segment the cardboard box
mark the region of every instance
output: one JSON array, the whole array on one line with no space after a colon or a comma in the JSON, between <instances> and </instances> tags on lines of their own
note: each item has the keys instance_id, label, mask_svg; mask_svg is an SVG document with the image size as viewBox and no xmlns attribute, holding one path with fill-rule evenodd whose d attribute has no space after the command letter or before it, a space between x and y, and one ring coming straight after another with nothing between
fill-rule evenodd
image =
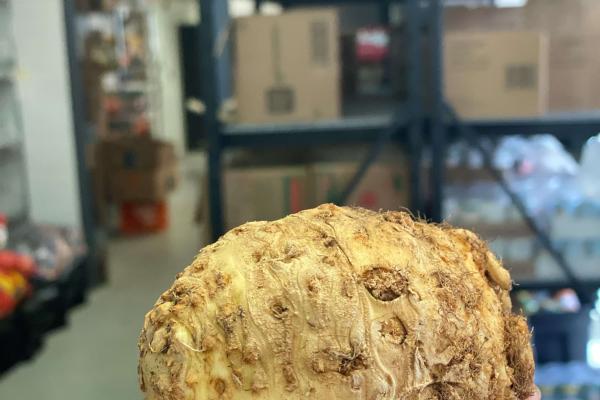
<instances>
[{"instance_id":1,"label":"cardboard box","mask_svg":"<svg viewBox=\"0 0 600 400\"><path fill-rule=\"evenodd\" d=\"M171 191L177 186L178 180L177 166L173 145L146 137L128 137L117 139L113 138L100 141L94 147L92 164L94 171L94 184L96 192L96 202L101 216L106 213L103 210L108 202L141 201L154 202L164 200Z\"/></svg>"},{"instance_id":2,"label":"cardboard box","mask_svg":"<svg viewBox=\"0 0 600 400\"><path fill-rule=\"evenodd\" d=\"M170 164L156 168L145 170L132 170L124 169L115 171L109 177L109 182L108 195L111 200L116 202L129 201L160 201L166 199L169 193L174 190L177 184L177 173L174 164Z\"/></svg>"},{"instance_id":3,"label":"cardboard box","mask_svg":"<svg viewBox=\"0 0 600 400\"><path fill-rule=\"evenodd\" d=\"M235 70L235 80L239 122L256 123L307 121L338 118L340 114L340 74L337 12L332 9L312 8L306 10L290 11L278 16L254 16L241 18L236 21L236 38L235 54L237 66Z\"/></svg>"},{"instance_id":4,"label":"cardboard box","mask_svg":"<svg viewBox=\"0 0 600 400\"><path fill-rule=\"evenodd\" d=\"M308 208L307 183L307 169L302 166L281 166L283 167L235 168L225 170L224 178L225 222L227 230L247 222L261 220L274 220L302 210Z\"/></svg>"},{"instance_id":5,"label":"cardboard box","mask_svg":"<svg viewBox=\"0 0 600 400\"><path fill-rule=\"evenodd\" d=\"M388 210L396 210L400 208L409 206L409 192L408 171L404 164L378 163L372 165L349 199L348 204L375 210L383 209ZM338 202L342 193L354 175L358 167L357 163L341 162L337 163L315 163L309 167L310 197L310 206L316 206L323 203Z\"/></svg>"},{"instance_id":6,"label":"cardboard box","mask_svg":"<svg viewBox=\"0 0 600 400\"><path fill-rule=\"evenodd\" d=\"M448 31L487 31L510 30L538 30L550 35L557 34L569 34L578 33L583 34L600 33L600 27L598 23L600 16L600 3L596 0L528 0L527 5L523 7L497 8L484 6L480 7L450 7L445 10L445 26Z\"/></svg>"},{"instance_id":7,"label":"cardboard box","mask_svg":"<svg viewBox=\"0 0 600 400\"><path fill-rule=\"evenodd\" d=\"M520 30L527 29L527 13L523 7L500 8L486 7L449 7L445 9L444 16L444 22L446 31L450 32L497 31ZM535 29L535 27L529 27L529 29Z\"/></svg>"},{"instance_id":8,"label":"cardboard box","mask_svg":"<svg viewBox=\"0 0 600 400\"><path fill-rule=\"evenodd\" d=\"M553 35L550 44L550 72L551 76L549 90L549 108L553 111L576 111L600 109L600 82L597 78L600 73L600 54L597 49L600 42L600 35L562 34Z\"/></svg>"},{"instance_id":9,"label":"cardboard box","mask_svg":"<svg viewBox=\"0 0 600 400\"><path fill-rule=\"evenodd\" d=\"M461 7L449 8L445 14L446 29L451 32L457 31L530 30L539 31L546 35L549 41L549 76L548 111L558 111L591 110L600 108L600 86L596 78L600 70L600 57L596 48L600 34L600 1L594 0L529 0L527 6L516 8L495 8L485 7L473 8Z\"/></svg>"},{"instance_id":10,"label":"cardboard box","mask_svg":"<svg viewBox=\"0 0 600 400\"><path fill-rule=\"evenodd\" d=\"M118 2L115 0L75 0L75 6L78 11L82 12L105 11L111 11L116 7Z\"/></svg>"},{"instance_id":11,"label":"cardboard box","mask_svg":"<svg viewBox=\"0 0 600 400\"><path fill-rule=\"evenodd\" d=\"M548 101L548 55L547 42L542 34L531 32L463 32L446 34L446 38L444 67L447 97L460 116L468 118L519 117L537 116L546 113Z\"/></svg>"},{"instance_id":12,"label":"cardboard box","mask_svg":"<svg viewBox=\"0 0 600 400\"><path fill-rule=\"evenodd\" d=\"M112 138L108 138L99 142L98 147L103 164L106 168L115 169L148 169L170 164L174 164L176 158L174 148L174 146L169 143L157 140L147 137L141 137L131 136L133 137Z\"/></svg>"}]
</instances>

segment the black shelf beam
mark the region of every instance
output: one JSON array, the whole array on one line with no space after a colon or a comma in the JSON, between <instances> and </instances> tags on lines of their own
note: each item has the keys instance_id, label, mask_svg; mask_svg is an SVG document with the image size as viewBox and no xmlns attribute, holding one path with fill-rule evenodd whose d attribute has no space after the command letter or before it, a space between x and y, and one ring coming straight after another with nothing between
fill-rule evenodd
<instances>
[{"instance_id":1,"label":"black shelf beam","mask_svg":"<svg viewBox=\"0 0 600 400\"><path fill-rule=\"evenodd\" d=\"M253 125L224 125L222 145L226 147L275 147L291 145L316 145L326 143L367 143L375 140L380 131L391 124L393 119L391 116L368 116L364 117L352 117L329 121L321 121L308 123ZM515 134L528 135L549 133L564 141L574 140L579 141L584 140L600 132L600 114L569 114L571 115L537 117L513 119L484 119L463 121L465 125L477 131L480 135L491 136L502 136ZM401 138L412 129L414 120L405 115L406 125L397 130L396 136ZM450 138L459 137L459 127L451 122L444 122ZM422 126L417 128L418 138L422 139ZM430 126L429 120L420 123L417 119L416 124ZM410 115L421 112L413 110Z\"/></svg>"},{"instance_id":2,"label":"black shelf beam","mask_svg":"<svg viewBox=\"0 0 600 400\"><path fill-rule=\"evenodd\" d=\"M573 288L573 285L566 281L542 281L526 280L515 282L513 286L513 290L558 290L568 288ZM582 281L581 287L585 288L589 295L593 298L593 292L597 291L600 287L600 280L594 280L590 281Z\"/></svg>"},{"instance_id":3,"label":"black shelf beam","mask_svg":"<svg viewBox=\"0 0 600 400\"><path fill-rule=\"evenodd\" d=\"M228 147L265 147L306 146L335 143L364 143L374 141L382 130L391 125L392 121L391 116L345 118L337 120L306 123L259 125L231 125L224 128L223 137L223 146ZM406 112L403 118L407 118ZM402 133L398 130L397 134Z\"/></svg>"},{"instance_id":4,"label":"black shelf beam","mask_svg":"<svg viewBox=\"0 0 600 400\"><path fill-rule=\"evenodd\" d=\"M476 130L479 134L491 136L499 136L517 134L528 135L544 133L548 133L556 136L561 139L567 139L573 137L589 137L600 132L600 113L573 113L571 114L549 115L545 116L524 118L496 119L465 120L465 125L469 126ZM449 127L453 133L456 133L458 127L452 123Z\"/></svg>"}]
</instances>

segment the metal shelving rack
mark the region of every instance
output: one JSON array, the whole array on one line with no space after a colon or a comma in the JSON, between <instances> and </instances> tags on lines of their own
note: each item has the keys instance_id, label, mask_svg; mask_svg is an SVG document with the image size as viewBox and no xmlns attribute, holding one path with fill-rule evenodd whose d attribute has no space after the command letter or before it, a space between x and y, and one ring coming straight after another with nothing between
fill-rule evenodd
<instances>
[{"instance_id":1,"label":"metal shelving rack","mask_svg":"<svg viewBox=\"0 0 600 400\"><path fill-rule=\"evenodd\" d=\"M88 252L83 256L76 258L68 268L54 281L32 281L35 289L31 297L27 299L8 317L0 319L0 375L18 363L32 358L43 345L45 336L52 331L68 325L68 314L71 309L85 302L89 288L103 282L99 273L100 265L103 261L103 242L94 220L92 198L92 187L86 162L86 153L89 140L89 132L84 122L82 83L76 53L75 0L63 0L65 20L65 34L72 101L74 134L77 159L77 169L82 215L82 227ZM0 205L7 206L2 196L11 194L11 187L2 187L5 179L15 179L14 174L3 171L1 166L11 157L20 162L18 179L23 186L19 196L20 209L18 213L11 213L8 220L12 224L18 224L27 218L28 213L27 194L25 186L25 173L23 137L18 108L13 107L6 115L16 118L17 135L13 135L13 140L4 140L6 131L0 123ZM5 85L12 85L13 70L17 61L13 59L6 63L2 63L2 40L14 52L14 44L1 35L5 27L9 33L10 27L2 23L11 19L2 19L2 12L9 9L10 0L0 0L0 89Z\"/></svg>"},{"instance_id":2,"label":"metal shelving rack","mask_svg":"<svg viewBox=\"0 0 600 400\"><path fill-rule=\"evenodd\" d=\"M443 73L443 0L362 0L362 3L380 4L384 21L390 4L400 4L405 8L407 40L407 76L408 98L406 102L397 106L394 114L388 117L346 118L335 121L309 123L266 125L226 125L218 119L220 103L230 95L230 61L227 52L217 52L221 39L227 35L230 24L226 2L218 0L199 0L202 18L198 32L201 45L200 54L202 65L206 112L203 127L208 136L208 174L210 211L209 216L214 240L223 233L222 185L222 155L227 149L245 147L261 148L305 146L347 142L371 144L371 151L360 166L345 193L350 193L386 143L391 140L404 144L408 149L410 169L411 210L434 221L441 221L444 186L445 155L448 141L465 136L465 132L475 133L470 138L477 140L483 136L499 136L511 134L524 134L551 133L570 146L579 146L590 136L600 131L600 113L574 114L512 119L460 121L445 103ZM423 199L423 179L420 166L424 147L429 145L432 160L429 178L429 199ZM306 5L330 5L349 1L329 0L280 0L282 7ZM420 85L423 73L428 73L430 109L425 113ZM423 69L421 39L428 34L429 46L427 50L431 67L427 70ZM600 282L583 282L571 279L571 284L578 288L600 286ZM537 282L520 286L536 288L544 285ZM572 276L566 264L566 276ZM256 0L257 10L262 1Z\"/></svg>"}]
</instances>

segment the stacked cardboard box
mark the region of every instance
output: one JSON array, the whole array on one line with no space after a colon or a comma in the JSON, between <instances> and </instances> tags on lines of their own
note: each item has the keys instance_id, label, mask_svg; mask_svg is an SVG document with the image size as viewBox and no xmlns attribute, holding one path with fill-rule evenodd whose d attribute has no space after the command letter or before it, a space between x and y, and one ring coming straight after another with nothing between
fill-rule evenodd
<instances>
[{"instance_id":1,"label":"stacked cardboard box","mask_svg":"<svg viewBox=\"0 0 600 400\"><path fill-rule=\"evenodd\" d=\"M236 21L235 57L237 66L235 72L236 95L238 106L238 121L245 123L292 122L337 118L340 114L340 74L338 32L338 19L336 11L332 9L311 8L304 10L291 11L278 16L254 16L241 18Z\"/></svg>"},{"instance_id":2,"label":"stacked cardboard box","mask_svg":"<svg viewBox=\"0 0 600 400\"><path fill-rule=\"evenodd\" d=\"M517 117L537 116L545 113L547 109L548 58L547 43L544 36L535 32L459 32L446 34L444 71L446 84L446 95L460 116L468 118Z\"/></svg>"},{"instance_id":3,"label":"stacked cardboard box","mask_svg":"<svg viewBox=\"0 0 600 400\"><path fill-rule=\"evenodd\" d=\"M274 220L310 207L329 202L339 203L340 195L356 171L358 163L345 162L319 162L285 166L239 167L227 168L224 173L224 211L227 230L247 222L259 220ZM376 210L383 209L399 209L408 206L409 195L406 166L402 163L396 164L385 162L378 162L371 166L365 176L350 197L348 204ZM204 190L200 201L198 219L202 222L208 222L208 190ZM205 181L203 186L208 189Z\"/></svg>"},{"instance_id":4,"label":"stacked cardboard box","mask_svg":"<svg viewBox=\"0 0 600 400\"><path fill-rule=\"evenodd\" d=\"M169 193L176 187L178 179L176 158L173 146L167 143L146 137L105 138L94 146L94 168L96 201L101 219L107 221L106 208L108 203L123 205L127 205L127 209L134 209L136 204L142 204L146 205L164 203Z\"/></svg>"},{"instance_id":5,"label":"stacked cardboard box","mask_svg":"<svg viewBox=\"0 0 600 400\"><path fill-rule=\"evenodd\" d=\"M596 0L529 0L527 6L520 8L495 9L486 7L480 8L451 8L447 10L445 22L448 32L468 32L522 30L538 31L549 39L549 95L548 107L549 111L591 110L600 108L600 84L597 79L600 68L600 56L596 49L597 44L600 40L600 3Z\"/></svg>"},{"instance_id":6,"label":"stacked cardboard box","mask_svg":"<svg viewBox=\"0 0 600 400\"><path fill-rule=\"evenodd\" d=\"M118 3L118 0L76 0L75 3L76 9L81 12L92 12L111 11L115 9Z\"/></svg>"},{"instance_id":7,"label":"stacked cardboard box","mask_svg":"<svg viewBox=\"0 0 600 400\"><path fill-rule=\"evenodd\" d=\"M175 152L171 144L145 137L126 137L124 138L107 139L100 141L96 147L96 164L105 178L106 186L106 197L113 201L155 201L164 200L169 192L175 188L177 180Z\"/></svg>"}]
</instances>

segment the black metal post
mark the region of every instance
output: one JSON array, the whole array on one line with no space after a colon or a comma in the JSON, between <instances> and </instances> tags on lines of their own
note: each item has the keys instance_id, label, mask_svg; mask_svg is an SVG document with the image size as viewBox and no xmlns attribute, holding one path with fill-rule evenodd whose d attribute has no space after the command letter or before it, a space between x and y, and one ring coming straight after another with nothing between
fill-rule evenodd
<instances>
[{"instance_id":1,"label":"black metal post","mask_svg":"<svg viewBox=\"0 0 600 400\"><path fill-rule=\"evenodd\" d=\"M421 72L422 60L421 48L422 44L422 30L420 6L418 0L408 0L405 5L407 44L407 82L408 104L410 116L408 129L410 181L410 209L416 215L420 215L423 211L422 174L423 124L422 101L421 89L423 85Z\"/></svg>"},{"instance_id":2,"label":"black metal post","mask_svg":"<svg viewBox=\"0 0 600 400\"><path fill-rule=\"evenodd\" d=\"M227 49L222 42L229 32L227 2L219 0L198 0L201 12L201 21L198 32L200 36L199 42L201 47L199 55L203 73L204 103L205 107L204 126L208 141L208 184L210 216L209 214L213 241L224 233L224 228L222 198L222 153L223 149L222 136L222 125L218 118L219 108L226 95L224 86L231 78L227 76L228 66L223 64L229 62Z\"/></svg>"},{"instance_id":3,"label":"black metal post","mask_svg":"<svg viewBox=\"0 0 600 400\"><path fill-rule=\"evenodd\" d=\"M391 0L381 0L379 4L379 19L380 21L383 25L388 26L390 22L390 12L389 14ZM408 0L411 1L413 0Z\"/></svg>"},{"instance_id":4,"label":"black metal post","mask_svg":"<svg viewBox=\"0 0 600 400\"><path fill-rule=\"evenodd\" d=\"M68 63L68 70L70 82L72 115L75 140L79 192L83 230L90 253L94 252L96 244L96 225L94 216L93 193L90 173L87 167L86 159L87 147L91 141L86 126L83 109L84 101L84 95L82 75L77 55L76 34L76 11L74 0L64 0L65 37Z\"/></svg>"},{"instance_id":5,"label":"black metal post","mask_svg":"<svg viewBox=\"0 0 600 400\"><path fill-rule=\"evenodd\" d=\"M443 4L442 0L429 0L429 47L431 63L431 87L430 91L431 95L431 166L430 182L431 196L431 211L430 218L436 222L441 222L443 217L444 172L445 164L445 155L446 137L444 119L443 44Z\"/></svg>"}]
</instances>

